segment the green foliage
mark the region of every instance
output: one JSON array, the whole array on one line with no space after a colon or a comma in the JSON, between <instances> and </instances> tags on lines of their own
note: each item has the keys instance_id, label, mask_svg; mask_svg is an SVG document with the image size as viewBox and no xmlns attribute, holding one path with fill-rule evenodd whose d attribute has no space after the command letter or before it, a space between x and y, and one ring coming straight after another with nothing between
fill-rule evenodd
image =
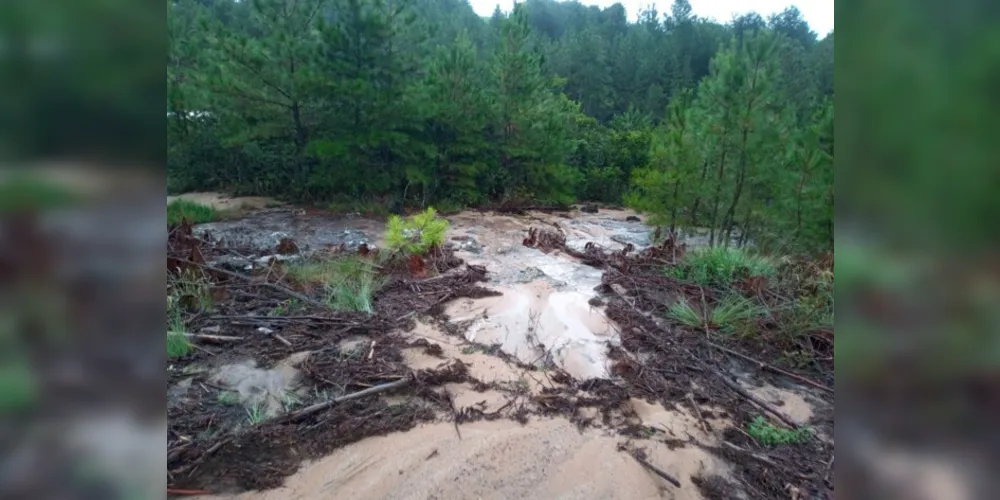
<instances>
[{"instance_id":1,"label":"green foliage","mask_svg":"<svg viewBox=\"0 0 1000 500\"><path fill-rule=\"evenodd\" d=\"M705 286L728 287L740 279L752 277L761 277L772 278L776 276L776 267L769 258L756 254L746 248L722 247L706 247L689 252L680 263L667 269L667 274L680 280L691 281Z\"/></svg>"},{"instance_id":2,"label":"green foliage","mask_svg":"<svg viewBox=\"0 0 1000 500\"><path fill-rule=\"evenodd\" d=\"M534 0L481 20L467 3L451 0L324 0L229 2L180 1L167 3L168 190L228 190L238 194L277 196L297 202L332 203L330 208L381 215L405 207L457 207L499 202L564 205L581 200L628 203L650 213L654 224L709 228L711 242L750 241L760 248L812 252L832 245L832 106L833 36L819 42L794 8L767 20L753 13L726 25L692 16L688 2L677 0L667 16L646 8L633 23L619 4L604 9L548 0Z\"/></svg>"},{"instance_id":3,"label":"green foliage","mask_svg":"<svg viewBox=\"0 0 1000 500\"><path fill-rule=\"evenodd\" d=\"M772 446L803 443L809 439L811 435L811 431L807 428L789 429L777 427L771 424L762 416L759 416L747 426L747 433L763 445L768 446Z\"/></svg>"},{"instance_id":4,"label":"green foliage","mask_svg":"<svg viewBox=\"0 0 1000 500\"><path fill-rule=\"evenodd\" d=\"M374 295L384 284L384 279L378 274L378 265L370 260L355 256L348 256L331 260L300 262L287 267L288 275L302 283L317 283L323 286L326 293L326 303L332 309L342 311L356 311L374 314Z\"/></svg>"},{"instance_id":5,"label":"green foliage","mask_svg":"<svg viewBox=\"0 0 1000 500\"><path fill-rule=\"evenodd\" d=\"M215 221L218 216L214 208L184 199L176 199L167 205L167 222L168 226L178 224L185 219L192 224L197 224Z\"/></svg>"},{"instance_id":6,"label":"green foliage","mask_svg":"<svg viewBox=\"0 0 1000 500\"><path fill-rule=\"evenodd\" d=\"M230 391L224 391L219 393L217 397L217 401L222 404L232 406L239 404L240 401L239 396L237 393Z\"/></svg>"},{"instance_id":7,"label":"green foliage","mask_svg":"<svg viewBox=\"0 0 1000 500\"><path fill-rule=\"evenodd\" d=\"M171 359L185 356L190 353L193 348L190 342L186 337L183 332L168 332L166 338L166 347L167 357Z\"/></svg>"},{"instance_id":8,"label":"green foliage","mask_svg":"<svg viewBox=\"0 0 1000 500\"><path fill-rule=\"evenodd\" d=\"M252 426L257 425L264 421L266 417L262 404L254 404L246 407L247 419L248 423Z\"/></svg>"},{"instance_id":9,"label":"green foliage","mask_svg":"<svg viewBox=\"0 0 1000 500\"><path fill-rule=\"evenodd\" d=\"M687 300L681 299L672 304L668 312L668 317L677 321L682 324L691 328L704 328L705 322L701 314Z\"/></svg>"},{"instance_id":10,"label":"green foliage","mask_svg":"<svg viewBox=\"0 0 1000 500\"><path fill-rule=\"evenodd\" d=\"M750 300L735 294L730 294L720 302L713 307L710 317L711 324L724 332L733 333L750 324L765 313L764 309Z\"/></svg>"},{"instance_id":11,"label":"green foliage","mask_svg":"<svg viewBox=\"0 0 1000 500\"><path fill-rule=\"evenodd\" d=\"M410 217L404 218L394 215L389 218L385 235L385 240L388 247L395 251L401 251L408 254L425 254L433 248L441 246L444 242L445 236L449 225L448 221L437 217L437 213L433 208L429 208L423 212Z\"/></svg>"},{"instance_id":12,"label":"green foliage","mask_svg":"<svg viewBox=\"0 0 1000 500\"><path fill-rule=\"evenodd\" d=\"M41 388L35 372L29 363L22 359L5 359L0 366L0 411L9 412L21 411L32 407L38 400Z\"/></svg>"}]
</instances>

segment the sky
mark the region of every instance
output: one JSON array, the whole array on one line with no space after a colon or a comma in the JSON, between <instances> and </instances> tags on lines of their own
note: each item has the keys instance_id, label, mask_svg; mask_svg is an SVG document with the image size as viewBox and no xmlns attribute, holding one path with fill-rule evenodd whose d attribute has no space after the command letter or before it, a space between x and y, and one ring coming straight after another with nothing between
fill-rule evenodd
<instances>
[{"instance_id":1,"label":"sky","mask_svg":"<svg viewBox=\"0 0 1000 500\"><path fill-rule=\"evenodd\" d=\"M790 5L795 5L818 37L822 38L834 29L834 0L690 0L693 13L700 17L712 18L721 23L729 22L734 16L755 11L766 19L769 15L780 12ZM625 8L628 21L635 21L639 11L649 4L654 4L661 14L669 11L673 0L578 0L585 5L593 5L604 8L620 2ZM498 4L502 11L510 11L515 0L468 0L475 12L481 16L490 16Z\"/></svg>"}]
</instances>

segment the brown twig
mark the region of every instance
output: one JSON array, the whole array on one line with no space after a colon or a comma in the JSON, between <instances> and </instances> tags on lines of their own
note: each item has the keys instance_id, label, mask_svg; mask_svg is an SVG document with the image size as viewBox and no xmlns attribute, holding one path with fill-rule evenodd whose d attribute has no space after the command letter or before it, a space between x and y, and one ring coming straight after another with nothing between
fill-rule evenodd
<instances>
[{"instance_id":1,"label":"brown twig","mask_svg":"<svg viewBox=\"0 0 1000 500\"><path fill-rule=\"evenodd\" d=\"M755 364L762 369L767 369L780 374L784 375L831 394L836 393L833 389L824 385L802 376L792 373L769 364L720 345L708 341L709 346L731 355L745 360Z\"/></svg>"},{"instance_id":2,"label":"brown twig","mask_svg":"<svg viewBox=\"0 0 1000 500\"><path fill-rule=\"evenodd\" d=\"M376 386L356 392L335 398L329 401L318 403L291 413L278 417L266 423L285 423L294 421L326 409L346 401L363 397L370 395L379 393L402 387L413 381L412 377L405 377L405 378L392 382Z\"/></svg>"},{"instance_id":3,"label":"brown twig","mask_svg":"<svg viewBox=\"0 0 1000 500\"><path fill-rule=\"evenodd\" d=\"M275 283L264 282L260 285L271 288L291 297L318 307L326 308L326 305L318 301ZM248 282L252 282L251 277L242 274L229 271L203 263L198 263L185 259L178 259L182 262L200 267L210 271L243 280Z\"/></svg>"},{"instance_id":4,"label":"brown twig","mask_svg":"<svg viewBox=\"0 0 1000 500\"><path fill-rule=\"evenodd\" d=\"M185 337L202 340L217 342L240 342L245 339L242 337L225 336L217 335L202 334L184 333Z\"/></svg>"},{"instance_id":5,"label":"brown twig","mask_svg":"<svg viewBox=\"0 0 1000 500\"><path fill-rule=\"evenodd\" d=\"M671 475L646 461L645 459L639 457L638 454L633 452L628 454L634 459L643 466L658 476L666 480L677 487L681 487L680 481Z\"/></svg>"},{"instance_id":6,"label":"brown twig","mask_svg":"<svg viewBox=\"0 0 1000 500\"><path fill-rule=\"evenodd\" d=\"M773 415L792 429L797 429L799 425L783 413L754 395L716 370L710 368L710 371L713 373L729 387L740 395L759 407Z\"/></svg>"},{"instance_id":7,"label":"brown twig","mask_svg":"<svg viewBox=\"0 0 1000 500\"><path fill-rule=\"evenodd\" d=\"M707 423L704 418L700 408L696 401L691 393L688 393L687 396L688 399L694 409L702 427L705 432L709 432L709 428Z\"/></svg>"}]
</instances>

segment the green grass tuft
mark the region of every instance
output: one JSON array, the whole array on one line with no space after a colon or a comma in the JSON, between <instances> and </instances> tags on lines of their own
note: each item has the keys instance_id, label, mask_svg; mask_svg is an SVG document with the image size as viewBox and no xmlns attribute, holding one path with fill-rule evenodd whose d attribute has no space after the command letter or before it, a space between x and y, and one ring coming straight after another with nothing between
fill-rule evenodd
<instances>
[{"instance_id":1,"label":"green grass tuft","mask_svg":"<svg viewBox=\"0 0 1000 500\"><path fill-rule=\"evenodd\" d=\"M686 326L693 328L700 328L704 327L704 321L700 313L686 300L681 299L674 303L667 314L669 318L673 319Z\"/></svg>"},{"instance_id":2,"label":"green grass tuft","mask_svg":"<svg viewBox=\"0 0 1000 500\"><path fill-rule=\"evenodd\" d=\"M183 199L176 199L168 204L167 209L167 222L168 226L179 224L184 219L193 224L197 224L211 222L218 218L218 214L214 208Z\"/></svg>"},{"instance_id":3,"label":"green grass tuft","mask_svg":"<svg viewBox=\"0 0 1000 500\"><path fill-rule=\"evenodd\" d=\"M776 267L772 261L766 257L754 253L746 249L729 247L710 247L696 250L687 254L683 260L676 266L667 269L667 274L677 279L694 282L704 286L715 286L728 287L742 278L763 276L770 279L776 276Z\"/></svg>"},{"instance_id":4,"label":"green grass tuft","mask_svg":"<svg viewBox=\"0 0 1000 500\"><path fill-rule=\"evenodd\" d=\"M757 416L755 420L748 425L747 433L762 444L766 446L771 446L801 443L807 441L811 434L808 428L789 429L777 427L771 424L762 416Z\"/></svg>"},{"instance_id":5,"label":"green grass tuft","mask_svg":"<svg viewBox=\"0 0 1000 500\"><path fill-rule=\"evenodd\" d=\"M225 405L232 406L236 405L240 403L239 395L237 393L229 391L225 391L218 394L217 399L218 402Z\"/></svg>"},{"instance_id":6,"label":"green grass tuft","mask_svg":"<svg viewBox=\"0 0 1000 500\"><path fill-rule=\"evenodd\" d=\"M186 337L183 332L167 332L167 358L177 358L186 356L191 352L193 348L190 342Z\"/></svg>"},{"instance_id":7,"label":"green grass tuft","mask_svg":"<svg viewBox=\"0 0 1000 500\"><path fill-rule=\"evenodd\" d=\"M246 410L248 417L248 421L251 425L255 425L259 424L265 420L265 414L261 404L254 404L256 405L247 406Z\"/></svg>"},{"instance_id":8,"label":"green grass tuft","mask_svg":"<svg viewBox=\"0 0 1000 500\"><path fill-rule=\"evenodd\" d=\"M379 275L377 264L369 260L354 256L350 256L327 261L315 261L299 263L288 267L288 273L298 281L305 283L322 283L327 292L326 302L333 310L374 313L373 295L386 283Z\"/></svg>"},{"instance_id":9,"label":"green grass tuft","mask_svg":"<svg viewBox=\"0 0 1000 500\"><path fill-rule=\"evenodd\" d=\"M723 331L730 333L736 331L739 326L744 325L762 316L766 312L762 307L741 296L735 295L729 295L712 309L710 320L711 324Z\"/></svg>"}]
</instances>

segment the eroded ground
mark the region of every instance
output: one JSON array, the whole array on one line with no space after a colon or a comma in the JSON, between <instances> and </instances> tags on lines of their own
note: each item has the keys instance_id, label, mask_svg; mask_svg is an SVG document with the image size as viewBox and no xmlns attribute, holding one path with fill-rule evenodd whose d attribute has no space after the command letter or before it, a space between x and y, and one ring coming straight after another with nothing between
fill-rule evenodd
<instances>
[{"instance_id":1,"label":"eroded ground","mask_svg":"<svg viewBox=\"0 0 1000 500\"><path fill-rule=\"evenodd\" d=\"M645 258L668 259L677 250L655 249L639 255L649 244L649 231L630 211L602 210L597 213L529 213L521 215L469 212L452 215L446 254L430 264L444 273L430 278L399 275L377 297L374 317L344 316L305 307L289 312L287 296L264 289L243 292L235 283L217 315L196 318L192 328L241 340L204 346L171 368L171 485L175 490L220 492L215 498L277 499L318 498L813 498L832 493L832 395L773 375L708 347L703 336L675 330L662 319L672 295L684 292L641 267ZM194 234L206 232L240 250L247 260L272 254L281 237L293 238L305 255L340 246L379 245L383 226L377 221L284 208L266 208L239 220L197 226ZM793 447L766 449L744 432L747 422L767 412L725 384L723 377L797 424L814 427L817 438ZM411 377L406 386L289 420L310 405ZM563 235L565 243L554 247L525 240L531 227ZM206 261L226 263L238 251L206 250ZM636 454L681 483L673 485L632 457Z\"/></svg>"}]
</instances>

